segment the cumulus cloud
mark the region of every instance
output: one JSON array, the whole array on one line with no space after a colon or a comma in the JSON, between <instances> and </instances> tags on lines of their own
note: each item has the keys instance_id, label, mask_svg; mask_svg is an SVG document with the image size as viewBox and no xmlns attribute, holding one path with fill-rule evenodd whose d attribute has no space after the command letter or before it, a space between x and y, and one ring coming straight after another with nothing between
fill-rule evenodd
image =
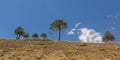
<instances>
[{"instance_id":1,"label":"cumulus cloud","mask_svg":"<svg viewBox=\"0 0 120 60\"><path fill-rule=\"evenodd\" d=\"M97 33L94 29L82 28L80 29L81 33L79 36L79 40L83 42L87 42L96 43L102 43L102 36L98 31Z\"/></svg>"},{"instance_id":2,"label":"cumulus cloud","mask_svg":"<svg viewBox=\"0 0 120 60\"><path fill-rule=\"evenodd\" d=\"M75 35L77 32L78 38L81 42L85 42L98 43L102 43L102 37L101 33L97 32L93 29L85 28L78 28L78 26L82 23L79 23L75 24L74 28L69 31L68 34L69 35Z\"/></svg>"},{"instance_id":3,"label":"cumulus cloud","mask_svg":"<svg viewBox=\"0 0 120 60\"><path fill-rule=\"evenodd\" d=\"M67 34L70 35L74 35L76 30L77 30L78 26L82 23L78 22L80 23L75 24L74 28L70 30Z\"/></svg>"}]
</instances>

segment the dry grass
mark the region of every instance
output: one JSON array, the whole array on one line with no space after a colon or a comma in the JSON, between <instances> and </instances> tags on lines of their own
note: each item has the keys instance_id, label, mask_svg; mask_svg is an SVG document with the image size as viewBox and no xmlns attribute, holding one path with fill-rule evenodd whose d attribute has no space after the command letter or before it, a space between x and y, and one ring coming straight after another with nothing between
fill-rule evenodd
<instances>
[{"instance_id":1,"label":"dry grass","mask_svg":"<svg viewBox=\"0 0 120 60\"><path fill-rule=\"evenodd\" d=\"M10 39L0 39L0 60L120 60L120 45L119 43L101 44L87 43L75 42L59 41L29 41L29 39L20 40Z\"/></svg>"}]
</instances>

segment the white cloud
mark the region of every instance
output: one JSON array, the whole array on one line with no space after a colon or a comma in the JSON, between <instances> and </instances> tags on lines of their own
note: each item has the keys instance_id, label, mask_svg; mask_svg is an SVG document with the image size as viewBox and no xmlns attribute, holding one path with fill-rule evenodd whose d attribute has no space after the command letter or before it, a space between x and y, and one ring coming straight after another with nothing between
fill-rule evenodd
<instances>
[{"instance_id":1,"label":"white cloud","mask_svg":"<svg viewBox=\"0 0 120 60\"><path fill-rule=\"evenodd\" d=\"M75 28L76 28L82 23L78 22L80 23L75 24Z\"/></svg>"},{"instance_id":2,"label":"white cloud","mask_svg":"<svg viewBox=\"0 0 120 60\"><path fill-rule=\"evenodd\" d=\"M98 31L97 33L94 29L82 28L78 28L78 26L82 23L79 23L75 24L75 25L73 29L71 29L68 33L68 35L73 35L77 34L78 35L78 39L82 42L86 42L97 43L102 43L102 36Z\"/></svg>"},{"instance_id":3,"label":"white cloud","mask_svg":"<svg viewBox=\"0 0 120 60\"><path fill-rule=\"evenodd\" d=\"M83 42L87 42L96 43L102 43L102 37L100 33L95 31L94 29L82 28L80 29L81 33L79 36L79 40Z\"/></svg>"},{"instance_id":4,"label":"white cloud","mask_svg":"<svg viewBox=\"0 0 120 60\"><path fill-rule=\"evenodd\" d=\"M80 23L75 24L74 28L70 30L67 34L70 35L74 35L76 30L77 30L78 26L82 23L78 22Z\"/></svg>"},{"instance_id":5,"label":"white cloud","mask_svg":"<svg viewBox=\"0 0 120 60\"><path fill-rule=\"evenodd\" d=\"M74 27L73 29L68 32L68 35L74 35L76 30Z\"/></svg>"}]
</instances>

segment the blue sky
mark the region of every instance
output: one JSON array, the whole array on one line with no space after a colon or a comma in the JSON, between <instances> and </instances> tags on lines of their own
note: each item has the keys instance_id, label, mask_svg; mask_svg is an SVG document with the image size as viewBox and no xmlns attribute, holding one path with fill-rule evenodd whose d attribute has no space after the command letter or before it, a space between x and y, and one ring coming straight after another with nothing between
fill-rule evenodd
<instances>
[{"instance_id":1,"label":"blue sky","mask_svg":"<svg viewBox=\"0 0 120 60\"><path fill-rule=\"evenodd\" d=\"M27 32L31 35L32 34L35 32L39 33L40 34L44 32L47 33L49 38L52 39L57 39L57 32L53 32L53 33L51 36L49 29L50 23L51 23L56 19L61 18L67 22L68 24L68 28L64 30L63 29L62 35L62 39L65 40L79 41L78 36L78 34L72 35L72 36L67 34L74 26L77 23L83 23L78 27L80 28L87 27L85 28L93 29L96 31L101 33L101 35L105 35L103 34L107 31L111 31L110 32L115 35L116 39L115 41L120 41L120 26L119 28L120 24L120 3L119 5L120 0L0 0L0 28L1 26L0 33L0 37L3 38L15 38L14 31L14 29L18 26L22 26L25 30Z\"/></svg>"}]
</instances>

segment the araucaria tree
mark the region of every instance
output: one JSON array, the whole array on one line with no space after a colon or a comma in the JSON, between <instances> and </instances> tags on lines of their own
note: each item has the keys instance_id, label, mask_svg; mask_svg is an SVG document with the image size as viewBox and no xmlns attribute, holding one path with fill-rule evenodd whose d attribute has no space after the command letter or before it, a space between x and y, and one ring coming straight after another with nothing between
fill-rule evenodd
<instances>
[{"instance_id":1,"label":"araucaria tree","mask_svg":"<svg viewBox=\"0 0 120 60\"><path fill-rule=\"evenodd\" d=\"M103 41L106 42L115 40L115 38L108 30L103 37Z\"/></svg>"},{"instance_id":2,"label":"araucaria tree","mask_svg":"<svg viewBox=\"0 0 120 60\"><path fill-rule=\"evenodd\" d=\"M32 38L38 38L40 36L36 33L34 33L33 35L32 33Z\"/></svg>"},{"instance_id":3,"label":"araucaria tree","mask_svg":"<svg viewBox=\"0 0 120 60\"><path fill-rule=\"evenodd\" d=\"M67 23L61 19L57 19L52 23L50 25L50 30L54 31L58 31L58 40L62 39L61 38L61 30L62 30L66 28L67 28Z\"/></svg>"},{"instance_id":4,"label":"araucaria tree","mask_svg":"<svg viewBox=\"0 0 120 60\"><path fill-rule=\"evenodd\" d=\"M43 39L47 38L47 34L45 33L43 33L39 36L42 37Z\"/></svg>"},{"instance_id":5,"label":"araucaria tree","mask_svg":"<svg viewBox=\"0 0 120 60\"><path fill-rule=\"evenodd\" d=\"M20 26L19 26L14 30L15 36L16 34L16 39L20 39L21 35L22 37L24 33L24 29Z\"/></svg>"}]
</instances>

